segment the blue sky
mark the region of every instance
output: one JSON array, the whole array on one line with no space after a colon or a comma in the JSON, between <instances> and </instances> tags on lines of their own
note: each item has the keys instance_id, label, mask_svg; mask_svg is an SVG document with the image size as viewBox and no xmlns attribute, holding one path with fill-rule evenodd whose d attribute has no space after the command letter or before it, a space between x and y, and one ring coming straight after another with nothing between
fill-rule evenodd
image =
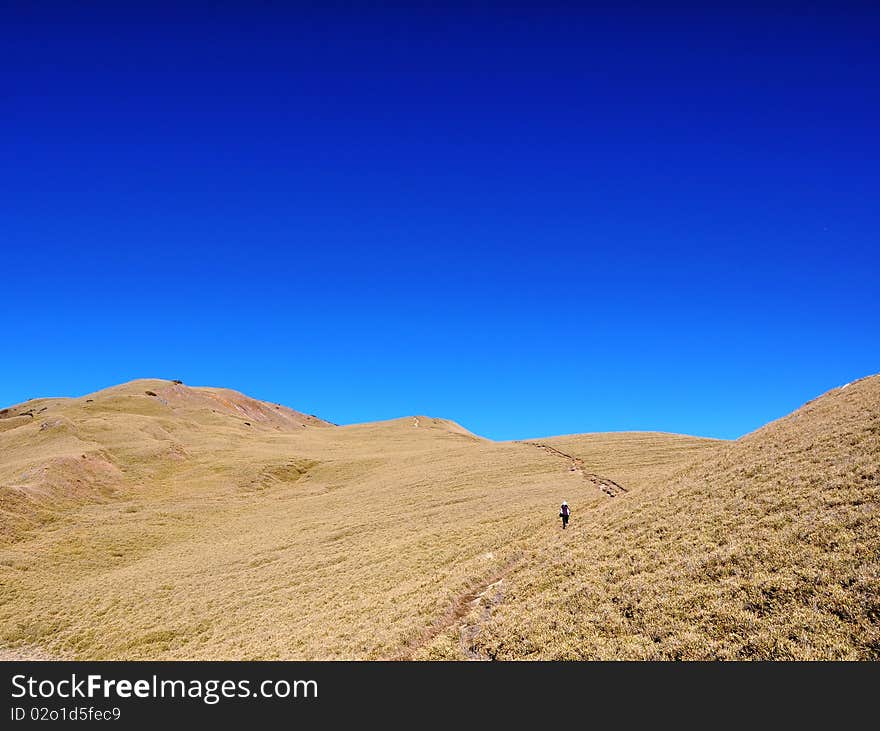
<instances>
[{"instance_id":1,"label":"blue sky","mask_svg":"<svg viewBox=\"0 0 880 731\"><path fill-rule=\"evenodd\" d=\"M715 10L549 6L344 9L279 3L53 6L4 3L4 47L0 52L0 229L2 260L0 404L51 395L78 395L137 377L180 378L192 385L224 385L344 424L420 413L451 418L480 434L501 439L590 431L646 429L736 438L834 386L880 371L879 241L880 237L880 53L876 44L877 12L841 5Z\"/></svg>"}]
</instances>

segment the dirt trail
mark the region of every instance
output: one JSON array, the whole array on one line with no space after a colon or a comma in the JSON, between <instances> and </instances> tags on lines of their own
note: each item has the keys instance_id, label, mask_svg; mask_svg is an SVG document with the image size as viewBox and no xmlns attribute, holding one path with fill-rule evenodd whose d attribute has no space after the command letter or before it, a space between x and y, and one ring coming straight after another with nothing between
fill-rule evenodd
<instances>
[{"instance_id":1,"label":"dirt trail","mask_svg":"<svg viewBox=\"0 0 880 731\"><path fill-rule=\"evenodd\" d=\"M411 660L416 652L428 645L443 632L456 625L462 625L459 633L463 652L471 659L482 659L470 650L465 644L466 634L471 641L479 631L480 624L468 625L463 622L480 604L485 596L495 589L494 593L480 620L485 621L492 608L500 599L500 587L505 577L522 561L522 556L518 555L509 560L499 569L473 589L460 596L449 610L440 618L427 628L418 639L391 659L396 660Z\"/></svg>"},{"instance_id":2,"label":"dirt trail","mask_svg":"<svg viewBox=\"0 0 880 731\"><path fill-rule=\"evenodd\" d=\"M571 471L577 471L589 482L609 496L613 497L628 491L623 486L608 478L587 471L582 459L573 456L563 452L549 445L538 442L522 442L541 449L554 456L568 460L570 464Z\"/></svg>"},{"instance_id":3,"label":"dirt trail","mask_svg":"<svg viewBox=\"0 0 880 731\"><path fill-rule=\"evenodd\" d=\"M490 618L493 610L504 599L504 580L524 560L521 554L507 562L502 569L489 580L483 582L480 586L464 595L457 601L453 619L432 636L431 641L447 629L457 625L459 646L462 653L468 660L475 661L490 660L473 649L474 640L480 632L484 623Z\"/></svg>"},{"instance_id":4,"label":"dirt trail","mask_svg":"<svg viewBox=\"0 0 880 731\"><path fill-rule=\"evenodd\" d=\"M554 541L528 553L518 552L474 588L461 595L444 615L427 628L414 643L391 658L395 660L411 660L418 651L426 647L445 631L456 627L462 656L472 661L485 661L493 659L474 651L473 645L485 622L490 619L494 608L504 600L504 583L508 575L527 560L532 562L546 560L551 554L559 558L565 552L565 543L581 532L574 530L557 530L559 541ZM546 530L539 533L546 536Z\"/></svg>"},{"instance_id":5,"label":"dirt trail","mask_svg":"<svg viewBox=\"0 0 880 731\"><path fill-rule=\"evenodd\" d=\"M503 577L487 586L479 593L474 596L468 603L468 608L460 619L459 636L459 645L462 652L469 660L489 660L485 657L473 649L474 641L479 634L483 625L491 616L494 607L504 599L503 585L504 579ZM463 621L479 608L483 604L482 611L470 622Z\"/></svg>"}]
</instances>

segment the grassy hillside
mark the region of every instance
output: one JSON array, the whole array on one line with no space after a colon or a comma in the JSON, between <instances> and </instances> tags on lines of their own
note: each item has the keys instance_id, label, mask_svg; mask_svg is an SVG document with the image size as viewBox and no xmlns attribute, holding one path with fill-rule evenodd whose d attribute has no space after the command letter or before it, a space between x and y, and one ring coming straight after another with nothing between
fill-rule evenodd
<instances>
[{"instance_id":1,"label":"grassy hillside","mask_svg":"<svg viewBox=\"0 0 880 731\"><path fill-rule=\"evenodd\" d=\"M689 467L677 470L667 463L668 477L582 513L562 540L532 554L507 576L502 597L484 597L480 613L474 613L466 647L449 632L424 651L429 657L477 656L504 659L877 659L880 652L880 377L871 377L836 390L748 436L708 452ZM574 437L556 441L587 455L604 437Z\"/></svg>"},{"instance_id":2,"label":"grassy hillside","mask_svg":"<svg viewBox=\"0 0 880 731\"><path fill-rule=\"evenodd\" d=\"M77 399L41 399L0 411L0 656L108 659L204 659L690 657L864 657L877 655L877 494L880 378L854 383L735 443L647 433L576 436L499 444L475 436L453 422L421 416L344 427L226 390L193 388L166 381L137 381ZM563 497L575 511L569 531L560 531L556 512Z\"/></svg>"},{"instance_id":3,"label":"grassy hillside","mask_svg":"<svg viewBox=\"0 0 880 731\"><path fill-rule=\"evenodd\" d=\"M31 402L8 410L0 422L3 546L0 552L0 646L66 657L113 658L377 658L404 655L455 603L456 598L494 572L539 530L549 530L560 490L581 485L562 463L529 446L488 443L449 421L420 417L340 428L235 394L157 381L138 381L78 399ZM601 502L601 493L584 494L584 504Z\"/></svg>"}]
</instances>

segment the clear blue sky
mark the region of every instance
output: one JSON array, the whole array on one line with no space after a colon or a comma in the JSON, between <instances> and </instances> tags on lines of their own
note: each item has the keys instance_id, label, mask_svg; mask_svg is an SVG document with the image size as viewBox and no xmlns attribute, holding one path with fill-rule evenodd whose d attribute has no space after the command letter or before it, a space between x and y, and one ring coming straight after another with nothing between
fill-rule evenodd
<instances>
[{"instance_id":1,"label":"clear blue sky","mask_svg":"<svg viewBox=\"0 0 880 731\"><path fill-rule=\"evenodd\" d=\"M192 385L222 385L343 423L425 414L455 419L479 434L501 439L587 431L647 429L736 438L826 390L880 370L880 52L877 44L878 12L835 4L756 10L647 9L623 3L614 10L542 7L331 10L286 3L163 4L4 3L0 80L0 229L3 275L0 296L0 405L48 395L78 395L137 377L180 378Z\"/></svg>"}]
</instances>

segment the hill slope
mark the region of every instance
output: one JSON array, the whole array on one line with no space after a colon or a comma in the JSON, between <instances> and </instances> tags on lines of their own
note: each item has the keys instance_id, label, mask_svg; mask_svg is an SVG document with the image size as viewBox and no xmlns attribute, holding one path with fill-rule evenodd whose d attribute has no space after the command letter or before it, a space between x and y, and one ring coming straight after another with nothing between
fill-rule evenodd
<instances>
[{"instance_id":1,"label":"hill slope","mask_svg":"<svg viewBox=\"0 0 880 731\"><path fill-rule=\"evenodd\" d=\"M880 652L880 377L874 376L833 391L734 443L722 445L684 469L673 470L655 489L631 493L577 516L562 542L524 562L506 579L503 599L471 627L469 645L462 649L458 637L439 638L424 656L445 657L467 654L496 658L589 659L877 659ZM589 449L593 437L556 440L572 448Z\"/></svg>"},{"instance_id":2,"label":"hill slope","mask_svg":"<svg viewBox=\"0 0 880 731\"><path fill-rule=\"evenodd\" d=\"M79 398L39 399L0 410L0 486L0 538L7 540L21 536L22 532L66 515L67 510L86 503L118 499L148 490L166 475L179 473L182 477L201 455L209 461L215 452L237 448L251 441L254 432L261 435L298 433L304 429L330 427L328 423L277 404L261 402L227 389L195 388L156 379L141 379Z\"/></svg>"},{"instance_id":3,"label":"hill slope","mask_svg":"<svg viewBox=\"0 0 880 731\"><path fill-rule=\"evenodd\" d=\"M166 381L137 381L77 399L42 399L0 413L0 656L105 659L264 659L490 657L865 657L877 655L877 480L880 380L872 377L831 394L735 443L660 434L579 435L526 442L495 443L475 436L453 422L421 416L341 427L222 389L194 389ZM574 507L570 530L560 531L555 509L563 497Z\"/></svg>"}]
</instances>

